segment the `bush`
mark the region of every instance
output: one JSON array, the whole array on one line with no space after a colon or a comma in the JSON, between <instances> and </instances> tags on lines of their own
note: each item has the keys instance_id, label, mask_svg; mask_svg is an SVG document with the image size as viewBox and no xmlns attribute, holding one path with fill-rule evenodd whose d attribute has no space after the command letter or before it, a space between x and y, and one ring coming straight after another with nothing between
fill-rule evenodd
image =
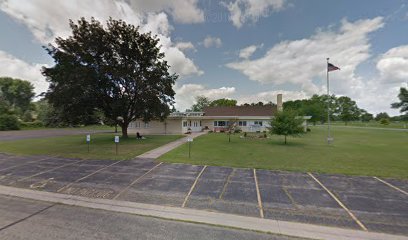
<instances>
[{"instance_id":1,"label":"bush","mask_svg":"<svg viewBox=\"0 0 408 240\"><path fill-rule=\"evenodd\" d=\"M30 128L37 128L44 127L44 124L40 121L35 121L33 122L21 122L20 125L21 127Z\"/></svg>"},{"instance_id":2,"label":"bush","mask_svg":"<svg viewBox=\"0 0 408 240\"><path fill-rule=\"evenodd\" d=\"M22 120L25 122L32 122L33 120L33 119L32 115L30 111L25 111L22 117Z\"/></svg>"},{"instance_id":3,"label":"bush","mask_svg":"<svg viewBox=\"0 0 408 240\"><path fill-rule=\"evenodd\" d=\"M8 130L19 130L20 128L18 120L16 116L15 115L3 114L1 115L0 116L0 129L1 131Z\"/></svg>"},{"instance_id":4,"label":"bush","mask_svg":"<svg viewBox=\"0 0 408 240\"><path fill-rule=\"evenodd\" d=\"M242 131L242 130L238 128L234 130L234 133L241 133Z\"/></svg>"},{"instance_id":5,"label":"bush","mask_svg":"<svg viewBox=\"0 0 408 240\"><path fill-rule=\"evenodd\" d=\"M309 128L307 128L307 132L311 132L311 129Z\"/></svg>"},{"instance_id":6,"label":"bush","mask_svg":"<svg viewBox=\"0 0 408 240\"><path fill-rule=\"evenodd\" d=\"M244 137L247 137L247 132L244 132Z\"/></svg>"},{"instance_id":7,"label":"bush","mask_svg":"<svg viewBox=\"0 0 408 240\"><path fill-rule=\"evenodd\" d=\"M387 118L382 118L380 121L381 124L384 125L389 125L390 123L389 119Z\"/></svg>"}]
</instances>

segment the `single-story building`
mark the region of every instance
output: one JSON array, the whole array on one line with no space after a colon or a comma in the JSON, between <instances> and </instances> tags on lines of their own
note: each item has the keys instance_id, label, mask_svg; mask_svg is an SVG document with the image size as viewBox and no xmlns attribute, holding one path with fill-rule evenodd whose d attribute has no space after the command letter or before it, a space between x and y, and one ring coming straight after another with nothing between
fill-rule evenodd
<instances>
[{"instance_id":1,"label":"single-story building","mask_svg":"<svg viewBox=\"0 0 408 240\"><path fill-rule=\"evenodd\" d=\"M224 106L216 107L205 107L202 112L178 112L172 113L163 121L158 121L156 120L146 123L141 120L137 120L130 123L128 131L131 132L138 132L141 134L182 134L190 132L200 132L206 130L210 130L216 132L226 131L231 125L235 125L235 127L240 129L244 132L248 132L267 131L272 117L277 113L275 112L282 110L282 95L278 94L276 105L267 104L262 106L234 106L228 107ZM307 121L305 118L304 126L307 127Z\"/></svg>"}]
</instances>

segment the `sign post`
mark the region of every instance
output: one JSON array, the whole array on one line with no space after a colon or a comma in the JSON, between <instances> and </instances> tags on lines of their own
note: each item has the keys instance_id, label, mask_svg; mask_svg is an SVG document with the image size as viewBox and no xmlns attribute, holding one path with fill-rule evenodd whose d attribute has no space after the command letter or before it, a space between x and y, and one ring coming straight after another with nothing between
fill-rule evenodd
<instances>
[{"instance_id":1,"label":"sign post","mask_svg":"<svg viewBox=\"0 0 408 240\"><path fill-rule=\"evenodd\" d=\"M90 143L91 137L88 133L88 135L86 135L86 140L87 144L88 154L90 151Z\"/></svg>"},{"instance_id":2,"label":"sign post","mask_svg":"<svg viewBox=\"0 0 408 240\"><path fill-rule=\"evenodd\" d=\"M114 141L115 141L116 149L116 155L118 155L118 148L119 140L119 136L115 136Z\"/></svg>"},{"instance_id":3,"label":"sign post","mask_svg":"<svg viewBox=\"0 0 408 240\"><path fill-rule=\"evenodd\" d=\"M189 138L187 139L188 145L189 159L191 156L191 144L193 141L193 139L191 138Z\"/></svg>"}]
</instances>

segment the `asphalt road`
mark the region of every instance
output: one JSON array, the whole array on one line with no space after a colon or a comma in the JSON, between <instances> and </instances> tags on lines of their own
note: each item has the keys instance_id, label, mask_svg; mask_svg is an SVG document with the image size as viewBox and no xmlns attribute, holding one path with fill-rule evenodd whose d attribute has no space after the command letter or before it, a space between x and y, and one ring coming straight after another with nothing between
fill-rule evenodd
<instances>
[{"instance_id":1,"label":"asphalt road","mask_svg":"<svg viewBox=\"0 0 408 240\"><path fill-rule=\"evenodd\" d=\"M0 141L8 141L26 139L30 139L41 138L61 136L72 135L92 133L94 133L113 132L110 130L95 130L83 129L77 128L79 129L52 129L30 130L8 131L0 131Z\"/></svg>"},{"instance_id":2,"label":"asphalt road","mask_svg":"<svg viewBox=\"0 0 408 240\"><path fill-rule=\"evenodd\" d=\"M298 239L284 236L280 236L247 231L174 221L165 220L128 214L114 213L106 211L48 203L0 195L0 239L11 239L15 240L22 239L38 240L73 239L80 239L85 240L96 239L100 240L107 239L111 240L116 239L141 239L145 240L162 239L192 240L190 239L221 239L225 240L250 239L291 240Z\"/></svg>"}]
</instances>

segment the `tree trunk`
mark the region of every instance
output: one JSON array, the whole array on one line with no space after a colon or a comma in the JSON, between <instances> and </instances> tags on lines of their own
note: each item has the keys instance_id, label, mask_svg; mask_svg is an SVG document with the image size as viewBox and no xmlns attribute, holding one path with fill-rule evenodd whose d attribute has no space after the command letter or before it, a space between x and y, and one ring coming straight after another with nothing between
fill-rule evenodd
<instances>
[{"instance_id":1,"label":"tree trunk","mask_svg":"<svg viewBox=\"0 0 408 240\"><path fill-rule=\"evenodd\" d=\"M122 138L127 139L128 137L128 127L129 123L125 122L123 122L121 126L122 130Z\"/></svg>"},{"instance_id":2,"label":"tree trunk","mask_svg":"<svg viewBox=\"0 0 408 240\"><path fill-rule=\"evenodd\" d=\"M117 126L119 125L115 124L115 133L119 132L117 130Z\"/></svg>"},{"instance_id":3,"label":"tree trunk","mask_svg":"<svg viewBox=\"0 0 408 240\"><path fill-rule=\"evenodd\" d=\"M287 136L285 134L285 144L287 144Z\"/></svg>"}]
</instances>

